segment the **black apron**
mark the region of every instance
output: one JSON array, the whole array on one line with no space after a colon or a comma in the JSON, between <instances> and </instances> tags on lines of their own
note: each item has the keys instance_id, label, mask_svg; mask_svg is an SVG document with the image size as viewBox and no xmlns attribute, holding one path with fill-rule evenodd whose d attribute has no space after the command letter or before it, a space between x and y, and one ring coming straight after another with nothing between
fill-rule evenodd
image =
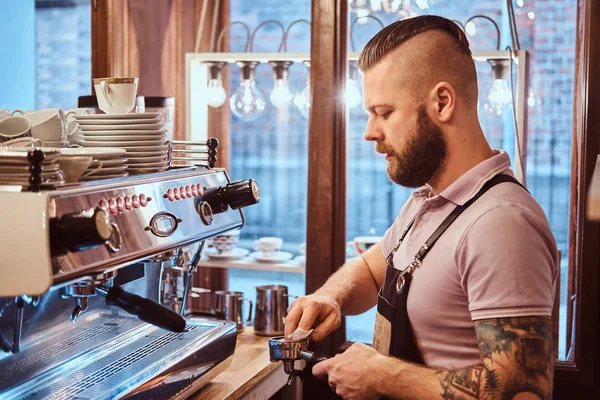
<instances>
[{"instance_id":1,"label":"black apron","mask_svg":"<svg viewBox=\"0 0 600 400\"><path fill-rule=\"evenodd\" d=\"M384 283L379 292L373 343L373 347L383 355L395 357L418 364L424 364L420 351L416 343L411 325L408 317L407 306L407 298L413 272L419 265L438 239L460 214L489 189L502 182L512 182L522 186L514 177L504 174L500 174L487 181L477 194L462 206L457 206L442 223L419 250L410 264L403 271L393 267L393 258L415 221L416 215L411 221L401 235L398 243L386 259L387 265Z\"/></svg>"}]
</instances>

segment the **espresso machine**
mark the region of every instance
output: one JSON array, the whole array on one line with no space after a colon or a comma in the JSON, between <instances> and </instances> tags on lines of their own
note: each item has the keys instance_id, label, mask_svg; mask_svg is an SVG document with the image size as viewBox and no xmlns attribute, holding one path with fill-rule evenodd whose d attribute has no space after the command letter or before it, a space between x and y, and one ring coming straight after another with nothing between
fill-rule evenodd
<instances>
[{"instance_id":1,"label":"espresso machine","mask_svg":"<svg viewBox=\"0 0 600 400\"><path fill-rule=\"evenodd\" d=\"M244 225L243 207L259 202L259 188L252 179L232 183L224 169L214 167L214 150L207 165L171 168L163 172L55 186L40 185L35 175L36 161L45 158L41 150L33 150L26 156L32 161L30 187L0 187L0 247L2 251L0 289L0 399L174 399L187 397L207 383L235 351L236 323L187 313L187 298L201 290L190 285L206 239ZM212 138L207 144L214 149L218 142Z\"/></svg>"}]
</instances>

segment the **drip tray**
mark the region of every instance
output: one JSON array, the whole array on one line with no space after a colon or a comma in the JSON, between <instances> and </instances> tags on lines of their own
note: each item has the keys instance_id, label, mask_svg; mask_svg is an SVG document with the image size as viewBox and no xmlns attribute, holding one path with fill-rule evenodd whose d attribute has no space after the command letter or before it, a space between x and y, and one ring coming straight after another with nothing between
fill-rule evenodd
<instances>
[{"instance_id":1,"label":"drip tray","mask_svg":"<svg viewBox=\"0 0 600 400\"><path fill-rule=\"evenodd\" d=\"M107 399L118 398L135 391L138 396L149 398L169 397L184 389L200 376L233 353L236 337L235 324L216 320L195 318L189 319L185 331L181 333L170 332L127 316L97 313L86 318L66 329L54 330L24 345L20 353L0 359L0 398L7 399ZM166 379L158 379L161 375Z\"/></svg>"}]
</instances>

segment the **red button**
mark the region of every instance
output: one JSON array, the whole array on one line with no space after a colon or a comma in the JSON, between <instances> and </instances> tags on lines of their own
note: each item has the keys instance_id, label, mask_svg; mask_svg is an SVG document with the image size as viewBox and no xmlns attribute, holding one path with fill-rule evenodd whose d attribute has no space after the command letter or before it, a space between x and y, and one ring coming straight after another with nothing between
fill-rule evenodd
<instances>
[{"instance_id":1,"label":"red button","mask_svg":"<svg viewBox=\"0 0 600 400\"><path fill-rule=\"evenodd\" d=\"M191 186L193 196L198 196L199 192L198 194L198 189L196 185L192 185L192 188Z\"/></svg>"},{"instance_id":2,"label":"red button","mask_svg":"<svg viewBox=\"0 0 600 400\"><path fill-rule=\"evenodd\" d=\"M201 184L197 184L198 192L200 196L202 196L204 191L204 189L202 185Z\"/></svg>"},{"instance_id":3,"label":"red button","mask_svg":"<svg viewBox=\"0 0 600 400\"><path fill-rule=\"evenodd\" d=\"M117 209L116 200L111 198L108 202L108 208L110 213L116 213L117 211Z\"/></svg>"},{"instance_id":4,"label":"red button","mask_svg":"<svg viewBox=\"0 0 600 400\"><path fill-rule=\"evenodd\" d=\"M124 211L125 207L124 201L123 198L119 197L118 197L116 201L118 211Z\"/></svg>"},{"instance_id":5,"label":"red button","mask_svg":"<svg viewBox=\"0 0 600 400\"><path fill-rule=\"evenodd\" d=\"M128 196L126 196L124 200L126 210L132 210L133 208L132 199Z\"/></svg>"},{"instance_id":6,"label":"red button","mask_svg":"<svg viewBox=\"0 0 600 400\"><path fill-rule=\"evenodd\" d=\"M108 202L104 199L99 202L98 207L106 211L108 208Z\"/></svg>"},{"instance_id":7,"label":"red button","mask_svg":"<svg viewBox=\"0 0 600 400\"><path fill-rule=\"evenodd\" d=\"M148 201L145 195L144 194L140 194L139 197L140 204L143 208L144 207L147 205L147 201Z\"/></svg>"},{"instance_id":8,"label":"red button","mask_svg":"<svg viewBox=\"0 0 600 400\"><path fill-rule=\"evenodd\" d=\"M185 188L186 193L188 198L194 197L193 196L192 189L189 184Z\"/></svg>"},{"instance_id":9,"label":"red button","mask_svg":"<svg viewBox=\"0 0 600 400\"><path fill-rule=\"evenodd\" d=\"M174 188L174 195L176 200L180 200L181 198L180 192L178 187Z\"/></svg>"},{"instance_id":10,"label":"red button","mask_svg":"<svg viewBox=\"0 0 600 400\"><path fill-rule=\"evenodd\" d=\"M140 203L139 199L137 195L133 195L132 197L132 201L133 207L137 209L138 208L140 207Z\"/></svg>"}]
</instances>

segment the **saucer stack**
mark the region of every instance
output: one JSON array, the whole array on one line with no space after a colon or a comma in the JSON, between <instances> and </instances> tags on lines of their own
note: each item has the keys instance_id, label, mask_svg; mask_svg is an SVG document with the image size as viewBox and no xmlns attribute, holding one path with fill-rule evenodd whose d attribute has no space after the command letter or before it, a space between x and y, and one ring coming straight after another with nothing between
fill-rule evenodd
<instances>
[{"instance_id":1,"label":"saucer stack","mask_svg":"<svg viewBox=\"0 0 600 400\"><path fill-rule=\"evenodd\" d=\"M74 116L78 123L81 131L81 145L85 148L113 148L124 149L126 152L124 156L127 160L123 165L127 167L128 174L138 174L162 171L168 168L168 147L166 133L163 120L158 112L149 112L147 113L103 114L81 115Z\"/></svg>"},{"instance_id":2,"label":"saucer stack","mask_svg":"<svg viewBox=\"0 0 600 400\"><path fill-rule=\"evenodd\" d=\"M126 150L118 148L104 148L98 147L96 148L65 148L59 150L62 157L90 157L94 160L78 181L89 181L105 179L121 178L129 175L128 169L127 158L124 157Z\"/></svg>"},{"instance_id":3,"label":"saucer stack","mask_svg":"<svg viewBox=\"0 0 600 400\"><path fill-rule=\"evenodd\" d=\"M29 172L30 164L27 158L27 155L30 148L13 147L12 149L0 150L0 185L12 185L29 186L29 180L31 173ZM56 149L43 149L45 157L42 163L42 184L50 184L55 185L64 183L64 177L57 160L60 154Z\"/></svg>"}]
</instances>

